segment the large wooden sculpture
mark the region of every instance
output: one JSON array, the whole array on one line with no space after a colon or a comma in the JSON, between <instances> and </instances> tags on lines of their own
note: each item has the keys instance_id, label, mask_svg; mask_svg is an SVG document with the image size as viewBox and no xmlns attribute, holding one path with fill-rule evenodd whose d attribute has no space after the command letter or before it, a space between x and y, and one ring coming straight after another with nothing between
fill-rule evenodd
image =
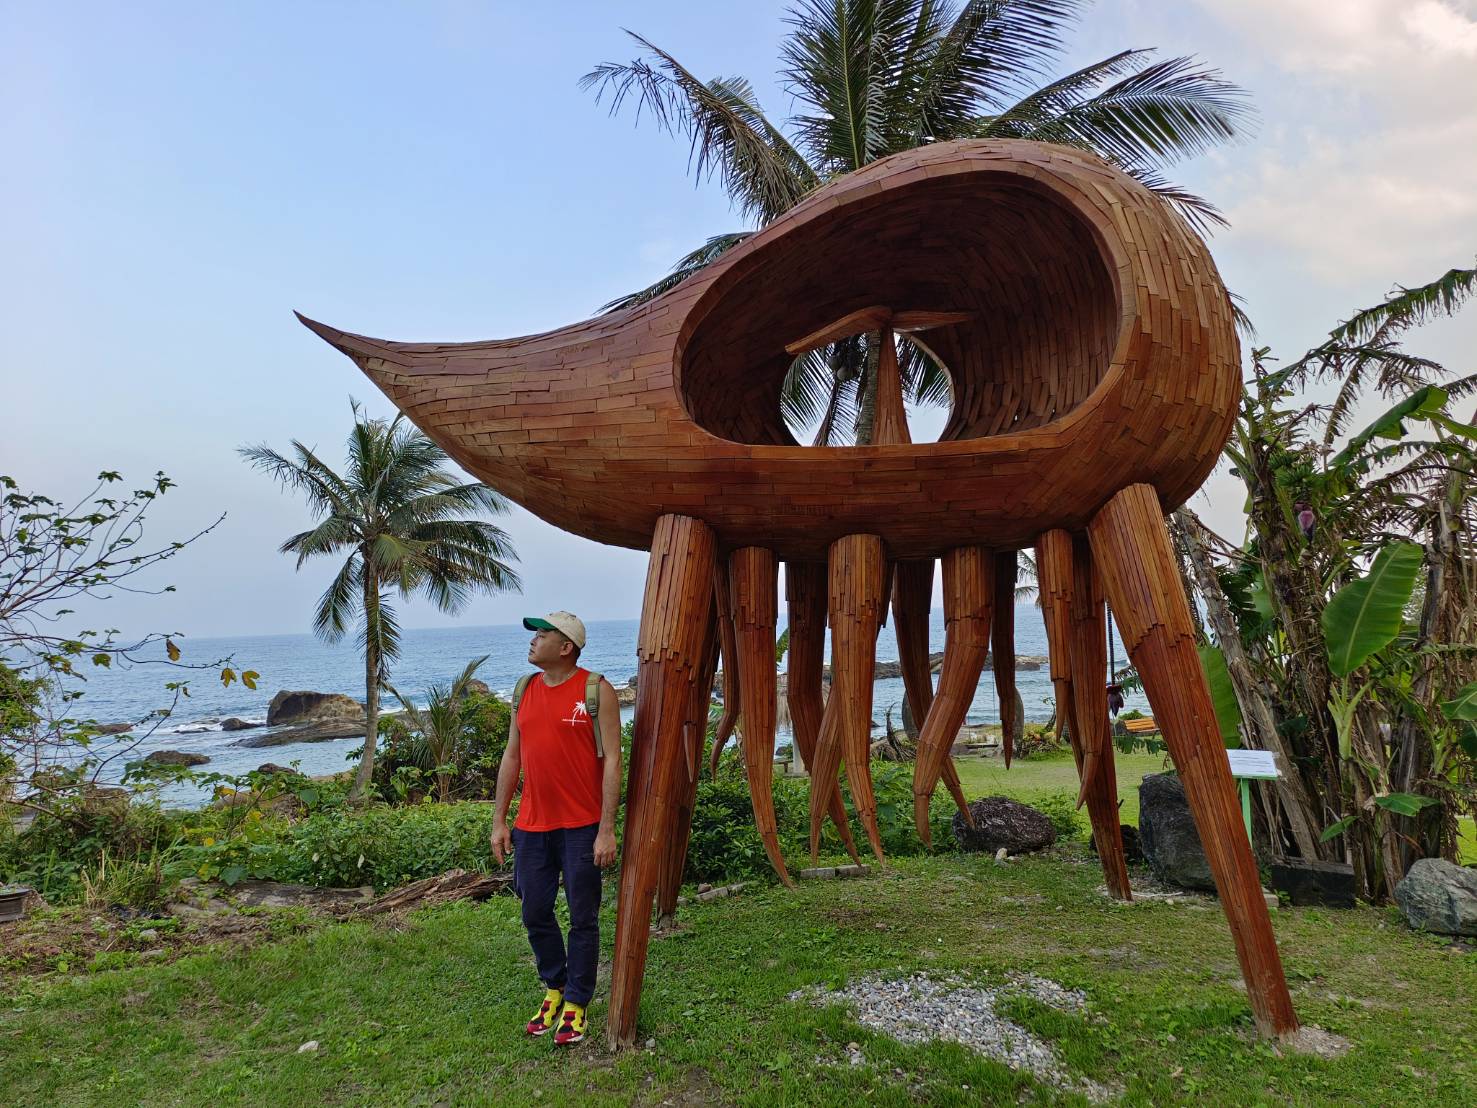
<instances>
[{"instance_id":1,"label":"large wooden sculpture","mask_svg":"<svg viewBox=\"0 0 1477 1108\"><path fill-rule=\"evenodd\" d=\"M1233 935L1258 1028L1272 1035L1297 1026L1202 674L1162 515L1200 487L1228 436L1239 391L1239 353L1227 296L1204 246L1165 202L1090 154L1018 141L937 144L880 161L829 185L674 289L647 304L537 336L460 344L386 342L304 322L353 359L395 403L463 466L555 525L599 541L652 551L639 639L639 681L608 1029L614 1044L633 1042L653 897L672 910L701 750L715 638L722 641L730 713L737 711L758 823L776 870L784 877L768 790L774 737L776 562L785 562L793 641L789 694L797 745L812 768L812 843L825 817L847 826L837 779L843 767L860 825L881 857L867 761L875 638L891 599L911 706L922 722L914 792L922 835L936 782L953 770L947 755L994 639L996 672L1012 664L1011 598L1016 550L1036 546L1059 712L1068 722L1110 892L1128 897L1103 694L1104 600L1111 604L1184 782ZM796 352L866 332L880 353L875 444L814 449L797 444L780 417L780 385ZM897 333L931 353L950 373L954 409L939 443L909 444L892 344ZM926 620L933 559L943 559L947 649L936 694L918 660L919 620ZM820 707L821 610L831 617L833 692Z\"/></svg>"}]
</instances>

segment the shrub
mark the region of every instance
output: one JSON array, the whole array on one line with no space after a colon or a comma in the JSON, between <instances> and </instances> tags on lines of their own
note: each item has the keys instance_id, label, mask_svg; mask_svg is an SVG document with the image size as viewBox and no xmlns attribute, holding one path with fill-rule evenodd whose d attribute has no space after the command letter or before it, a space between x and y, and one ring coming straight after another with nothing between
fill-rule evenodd
<instances>
[{"instance_id":1,"label":"shrub","mask_svg":"<svg viewBox=\"0 0 1477 1108\"><path fill-rule=\"evenodd\" d=\"M1084 837L1087 825L1082 814L1076 807L1076 796L1067 792L1059 792L1036 797L1029 801L1030 806L1048 816L1061 840L1076 841Z\"/></svg>"}]
</instances>

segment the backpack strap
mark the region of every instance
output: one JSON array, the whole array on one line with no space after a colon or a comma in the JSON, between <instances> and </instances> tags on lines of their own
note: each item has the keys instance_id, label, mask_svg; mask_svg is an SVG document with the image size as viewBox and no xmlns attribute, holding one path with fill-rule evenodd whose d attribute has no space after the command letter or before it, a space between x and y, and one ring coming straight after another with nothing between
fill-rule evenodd
<instances>
[{"instance_id":1,"label":"backpack strap","mask_svg":"<svg viewBox=\"0 0 1477 1108\"><path fill-rule=\"evenodd\" d=\"M587 677L585 695L585 703L594 733L594 741L596 756L603 759L604 751L598 721L600 683L603 678L602 674L595 672L590 672Z\"/></svg>"},{"instance_id":2,"label":"backpack strap","mask_svg":"<svg viewBox=\"0 0 1477 1108\"><path fill-rule=\"evenodd\" d=\"M511 703L513 711L515 715L521 702L521 699L534 675L532 674L526 674L518 679L513 692Z\"/></svg>"}]
</instances>

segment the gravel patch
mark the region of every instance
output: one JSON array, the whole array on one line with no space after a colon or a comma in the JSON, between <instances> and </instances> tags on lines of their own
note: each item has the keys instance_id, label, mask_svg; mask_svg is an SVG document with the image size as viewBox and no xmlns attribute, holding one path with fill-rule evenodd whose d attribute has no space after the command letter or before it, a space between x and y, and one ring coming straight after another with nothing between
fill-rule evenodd
<instances>
[{"instance_id":1,"label":"gravel patch","mask_svg":"<svg viewBox=\"0 0 1477 1108\"><path fill-rule=\"evenodd\" d=\"M904 1043L955 1042L1060 1089L1082 1093L1094 1102L1102 1102L1117 1094L1105 1086L1069 1075L1051 1045L996 1011L997 1004L1013 996L1028 995L1051 1007L1079 1013L1085 1011L1086 995L1035 975L1013 974L1008 984L998 988L986 988L953 979L938 981L921 974L889 980L874 976L862 978L837 991L807 989L791 994L791 1000L840 1002L850 1007L860 1025ZM865 1059L855 1043L847 1045L847 1065L861 1065Z\"/></svg>"}]
</instances>

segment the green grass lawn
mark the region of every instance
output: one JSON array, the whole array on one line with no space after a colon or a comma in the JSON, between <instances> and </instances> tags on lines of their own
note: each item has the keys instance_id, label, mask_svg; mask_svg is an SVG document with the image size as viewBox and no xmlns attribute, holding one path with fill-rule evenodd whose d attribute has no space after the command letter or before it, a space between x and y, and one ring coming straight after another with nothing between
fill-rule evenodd
<instances>
[{"instance_id":1,"label":"green grass lawn","mask_svg":"<svg viewBox=\"0 0 1477 1108\"><path fill-rule=\"evenodd\" d=\"M1393 910L1282 910L1274 917L1300 1016L1350 1040L1354 1049L1337 1060L1279 1054L1255 1040L1225 920L1213 902L1113 904L1098 892L1100 873L1079 847L1002 866L977 855L900 860L861 880L804 882L794 891L760 885L727 900L684 907L681 931L652 941L640 1031L656 1045L612 1057L595 1041L566 1054L520 1033L540 994L513 899L427 910L404 919L329 924L250 951L220 949L167 964L5 988L0 1004L0 1086L9 1104L482 1104L583 1103L881 1104L1078 1103L1082 1100L948 1044L904 1045L862 1029L840 1007L786 999L801 986L836 986L859 974L928 974L996 986L1011 972L1030 972L1087 992L1087 1014L1067 1015L1024 998L1009 1002L1007 1014L1053 1045L1071 1073L1121 1089L1123 1103L1452 1105L1477 1101L1477 956L1404 929ZM604 1023L604 981L591 1013L597 1037ZM606 904L606 955L613 933L613 906ZM864 1063L847 1063L850 1042L859 1043Z\"/></svg>"}]
</instances>

